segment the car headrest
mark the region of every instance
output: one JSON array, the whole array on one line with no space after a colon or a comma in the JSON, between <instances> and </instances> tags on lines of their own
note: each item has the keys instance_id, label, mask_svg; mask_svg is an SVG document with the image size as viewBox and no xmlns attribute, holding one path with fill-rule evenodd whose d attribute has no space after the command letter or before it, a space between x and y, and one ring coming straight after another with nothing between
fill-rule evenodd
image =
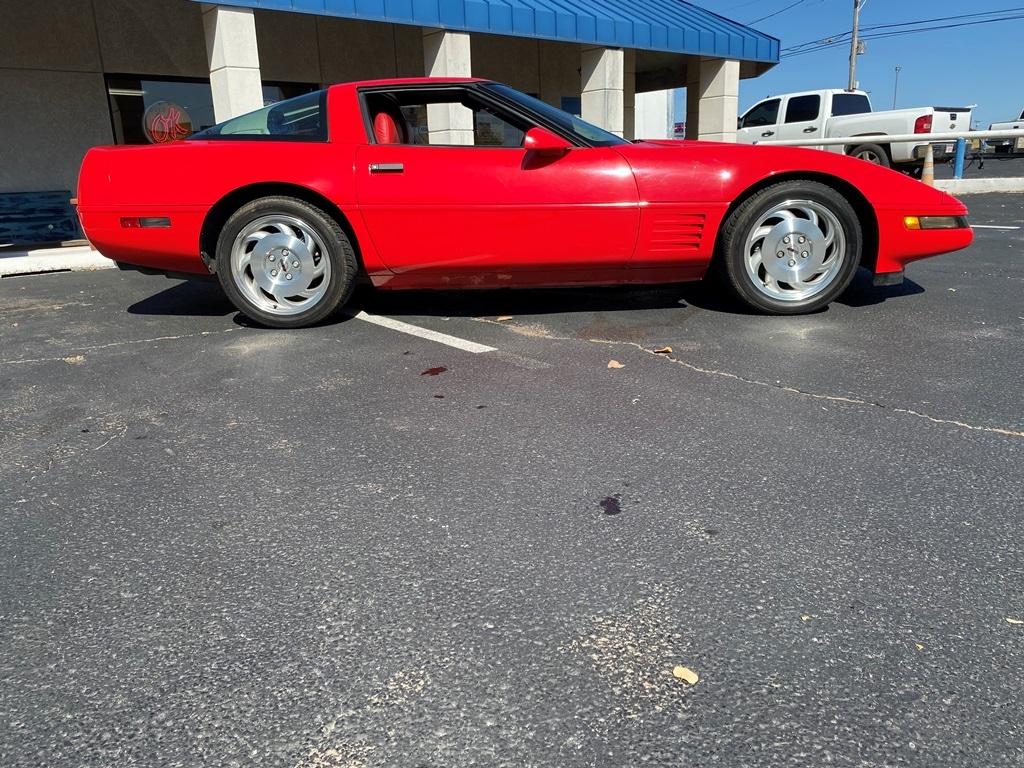
<instances>
[{"instance_id":1,"label":"car headrest","mask_svg":"<svg viewBox=\"0 0 1024 768\"><path fill-rule=\"evenodd\" d=\"M398 144L402 143L402 136L398 125L395 119L389 114L385 112L380 112L375 116L373 124L375 137L378 144Z\"/></svg>"}]
</instances>

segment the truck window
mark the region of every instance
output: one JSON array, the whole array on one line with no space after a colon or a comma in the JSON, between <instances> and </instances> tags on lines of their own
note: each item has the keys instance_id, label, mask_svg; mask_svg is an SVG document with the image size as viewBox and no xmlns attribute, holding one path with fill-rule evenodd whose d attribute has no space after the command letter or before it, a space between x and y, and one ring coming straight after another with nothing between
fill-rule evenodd
<instances>
[{"instance_id":1,"label":"truck window","mask_svg":"<svg viewBox=\"0 0 1024 768\"><path fill-rule=\"evenodd\" d=\"M756 105L748 111L741 121L741 128L766 126L773 125L777 122L778 114L780 103L780 99L772 99L760 103Z\"/></svg>"},{"instance_id":2,"label":"truck window","mask_svg":"<svg viewBox=\"0 0 1024 768\"><path fill-rule=\"evenodd\" d=\"M811 121L817 118L820 106L820 95L809 95L791 98L788 102L786 110L785 123L795 123Z\"/></svg>"},{"instance_id":3,"label":"truck window","mask_svg":"<svg viewBox=\"0 0 1024 768\"><path fill-rule=\"evenodd\" d=\"M871 109L870 101L866 95L853 93L833 94L831 116L839 116L870 113Z\"/></svg>"}]
</instances>

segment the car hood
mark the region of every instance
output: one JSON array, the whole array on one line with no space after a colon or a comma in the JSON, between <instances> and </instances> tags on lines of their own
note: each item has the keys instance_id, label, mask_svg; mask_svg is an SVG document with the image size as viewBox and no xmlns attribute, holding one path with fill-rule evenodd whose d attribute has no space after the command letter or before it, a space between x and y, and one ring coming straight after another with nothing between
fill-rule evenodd
<instances>
[{"instance_id":1,"label":"car hood","mask_svg":"<svg viewBox=\"0 0 1024 768\"><path fill-rule=\"evenodd\" d=\"M694 200L732 202L747 189L768 179L783 179L804 176L855 188L877 209L906 209L908 205L963 214L967 209L952 196L901 173L838 153L814 149L685 140L644 140L618 148L634 169L642 198L650 202Z\"/></svg>"}]
</instances>

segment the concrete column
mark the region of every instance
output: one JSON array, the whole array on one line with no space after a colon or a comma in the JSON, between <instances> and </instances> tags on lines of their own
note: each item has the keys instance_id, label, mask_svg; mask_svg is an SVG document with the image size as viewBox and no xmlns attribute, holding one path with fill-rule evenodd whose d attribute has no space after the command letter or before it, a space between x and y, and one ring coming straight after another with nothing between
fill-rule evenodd
<instances>
[{"instance_id":1,"label":"concrete column","mask_svg":"<svg viewBox=\"0 0 1024 768\"><path fill-rule=\"evenodd\" d=\"M202 13L208 57L215 118L218 122L264 107L254 14L252 10L218 5L203 5Z\"/></svg>"},{"instance_id":2,"label":"concrete column","mask_svg":"<svg viewBox=\"0 0 1024 768\"><path fill-rule=\"evenodd\" d=\"M625 128L624 115L625 96L624 92L625 72L625 56L623 50L598 47L583 48L581 56L581 87L582 119L622 137Z\"/></svg>"},{"instance_id":3,"label":"concrete column","mask_svg":"<svg viewBox=\"0 0 1024 768\"><path fill-rule=\"evenodd\" d=\"M633 140L635 136L635 113L636 93L635 89L636 75L636 59L635 50L627 48L624 52L623 97L623 137L628 140Z\"/></svg>"},{"instance_id":4,"label":"concrete column","mask_svg":"<svg viewBox=\"0 0 1024 768\"><path fill-rule=\"evenodd\" d=\"M635 99L635 125L634 138L641 139L665 139L673 137L673 102L671 90L660 90L636 94Z\"/></svg>"},{"instance_id":5,"label":"concrete column","mask_svg":"<svg viewBox=\"0 0 1024 768\"><path fill-rule=\"evenodd\" d=\"M471 41L468 33L439 30L423 30L423 39L425 75L429 77L471 77ZM474 145L473 117L471 110L461 105L436 104L428 106L428 127L430 143L446 145Z\"/></svg>"},{"instance_id":6,"label":"concrete column","mask_svg":"<svg viewBox=\"0 0 1024 768\"><path fill-rule=\"evenodd\" d=\"M697 67L690 67L699 71L695 84L688 76L687 93L687 138L691 136L691 122L696 128L696 138L705 140L735 142L736 138L738 110L739 61L713 58L701 58ZM696 107L696 115L692 114Z\"/></svg>"}]
</instances>

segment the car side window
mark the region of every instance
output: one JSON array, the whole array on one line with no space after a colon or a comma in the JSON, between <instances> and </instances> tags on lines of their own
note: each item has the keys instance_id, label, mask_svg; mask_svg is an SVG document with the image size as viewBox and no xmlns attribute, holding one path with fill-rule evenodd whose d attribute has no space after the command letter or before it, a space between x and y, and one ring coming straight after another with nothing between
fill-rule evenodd
<instances>
[{"instance_id":1,"label":"car side window","mask_svg":"<svg viewBox=\"0 0 1024 768\"><path fill-rule=\"evenodd\" d=\"M364 99L372 141L376 143L445 146L463 146L511 148L522 147L526 131L532 126L521 119L498 108L464 88L445 88L436 90L416 89L389 91L375 91L366 94Z\"/></svg>"},{"instance_id":2,"label":"car side window","mask_svg":"<svg viewBox=\"0 0 1024 768\"><path fill-rule=\"evenodd\" d=\"M806 122L814 120L818 117L821 99L819 95L808 95L790 98L786 107L785 124L793 123Z\"/></svg>"},{"instance_id":3,"label":"car side window","mask_svg":"<svg viewBox=\"0 0 1024 768\"><path fill-rule=\"evenodd\" d=\"M192 135L191 139L275 140L306 141L327 141L326 90L301 95L225 121Z\"/></svg>"},{"instance_id":4,"label":"car side window","mask_svg":"<svg viewBox=\"0 0 1024 768\"><path fill-rule=\"evenodd\" d=\"M746 113L742 120L741 128L766 126L773 125L777 122L780 103L780 99L772 99L759 103Z\"/></svg>"}]
</instances>

